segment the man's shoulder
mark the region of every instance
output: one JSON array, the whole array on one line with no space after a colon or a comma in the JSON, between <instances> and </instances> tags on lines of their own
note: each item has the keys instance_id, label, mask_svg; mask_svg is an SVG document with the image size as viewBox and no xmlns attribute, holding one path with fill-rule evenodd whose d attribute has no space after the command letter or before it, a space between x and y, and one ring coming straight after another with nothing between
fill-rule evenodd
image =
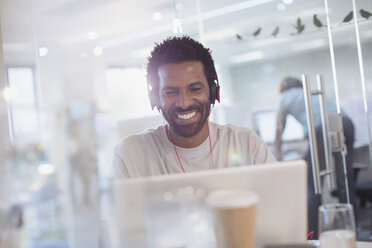
<instances>
[{"instance_id":1,"label":"man's shoulder","mask_svg":"<svg viewBox=\"0 0 372 248\"><path fill-rule=\"evenodd\" d=\"M137 134L130 135L124 138L115 146L114 151L116 153L121 153L125 151L135 151L139 148L141 149L145 149L148 144L152 143L152 139L153 140L160 137L163 126L157 126L159 127L148 129L147 129Z\"/></svg>"},{"instance_id":2,"label":"man's shoulder","mask_svg":"<svg viewBox=\"0 0 372 248\"><path fill-rule=\"evenodd\" d=\"M244 143L248 141L250 143L261 143L262 141L261 139L256 133L253 129L246 127L241 127L230 124L221 125L219 124L215 124L215 123L211 125L213 125L215 130L215 135L223 140L234 140L237 142L242 142Z\"/></svg>"},{"instance_id":3,"label":"man's shoulder","mask_svg":"<svg viewBox=\"0 0 372 248\"><path fill-rule=\"evenodd\" d=\"M225 124L223 125L215 123L211 123L211 126L215 129L217 133L219 133L224 134L222 133L230 134L234 134L238 135L240 134L253 135L255 136L256 134L253 129L246 127L241 127L230 124Z\"/></svg>"}]
</instances>

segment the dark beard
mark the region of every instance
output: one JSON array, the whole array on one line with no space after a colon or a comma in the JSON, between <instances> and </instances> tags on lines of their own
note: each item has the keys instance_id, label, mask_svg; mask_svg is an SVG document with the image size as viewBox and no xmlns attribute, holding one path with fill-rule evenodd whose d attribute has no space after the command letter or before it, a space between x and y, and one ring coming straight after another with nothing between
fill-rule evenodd
<instances>
[{"instance_id":1,"label":"dark beard","mask_svg":"<svg viewBox=\"0 0 372 248\"><path fill-rule=\"evenodd\" d=\"M167 112L163 111L162 112L164 117L167 121L169 123L170 129L173 132L179 136L184 137L192 137L198 134L201 130L208 119L210 110L210 104L209 102L205 103L197 102L197 103L193 105L186 109L179 108L173 105L170 108ZM201 116L200 120L196 123L185 125L180 125L173 121L174 116L183 112L193 111L200 112Z\"/></svg>"}]
</instances>

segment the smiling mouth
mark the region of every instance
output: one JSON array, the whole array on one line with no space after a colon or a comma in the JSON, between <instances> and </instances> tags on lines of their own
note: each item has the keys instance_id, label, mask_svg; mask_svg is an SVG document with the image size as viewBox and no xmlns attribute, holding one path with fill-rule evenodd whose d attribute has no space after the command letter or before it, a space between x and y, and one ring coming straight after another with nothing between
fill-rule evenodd
<instances>
[{"instance_id":1,"label":"smiling mouth","mask_svg":"<svg viewBox=\"0 0 372 248\"><path fill-rule=\"evenodd\" d=\"M184 120L188 120L192 118L196 115L196 111L193 111L193 112L185 114L177 114L177 117L180 119Z\"/></svg>"}]
</instances>

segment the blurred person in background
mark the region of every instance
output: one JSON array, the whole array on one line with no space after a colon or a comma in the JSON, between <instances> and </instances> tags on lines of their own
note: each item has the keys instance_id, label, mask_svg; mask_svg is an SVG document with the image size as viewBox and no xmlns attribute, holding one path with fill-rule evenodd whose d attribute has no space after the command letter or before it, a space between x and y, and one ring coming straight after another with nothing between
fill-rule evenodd
<instances>
[{"instance_id":1,"label":"blurred person in background","mask_svg":"<svg viewBox=\"0 0 372 248\"><path fill-rule=\"evenodd\" d=\"M23 217L23 209L21 205L16 204L12 205L8 211L1 211L0 214L0 248L17 248L21 247L22 236L23 224L24 224Z\"/></svg>"},{"instance_id":2,"label":"blurred person in background","mask_svg":"<svg viewBox=\"0 0 372 248\"><path fill-rule=\"evenodd\" d=\"M278 160L282 160L282 137L286 124L286 119L288 115L292 115L301 125L306 134L308 134L307 121L307 116L306 112L303 87L301 81L295 78L287 77L281 81L279 89L281 97L277 118L275 145L275 155ZM346 150L346 160L348 184L350 195L350 202L353 203L355 216L357 217L357 208L355 192L355 185L352 168L353 160L354 126L351 120L346 114L342 113L342 121ZM308 164L308 207L309 231L315 231L315 238L317 238L318 216L318 207L321 203L321 196L314 193L310 148L308 148L304 158ZM325 169L325 160L323 136L321 121L320 103L318 95L313 95L311 99L312 105L314 123L319 160L320 171ZM346 190L344 178L342 158L340 153L334 153L337 189L336 194L341 202L347 202L346 195ZM337 113L337 107L335 103L329 99L326 99L327 113Z\"/></svg>"}]
</instances>

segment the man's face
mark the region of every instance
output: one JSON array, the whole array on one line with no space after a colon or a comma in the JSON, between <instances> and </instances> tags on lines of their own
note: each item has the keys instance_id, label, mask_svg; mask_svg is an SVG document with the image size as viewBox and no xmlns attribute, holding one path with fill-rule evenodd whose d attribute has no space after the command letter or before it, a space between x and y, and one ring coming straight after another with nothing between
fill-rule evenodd
<instances>
[{"instance_id":1,"label":"man's face","mask_svg":"<svg viewBox=\"0 0 372 248\"><path fill-rule=\"evenodd\" d=\"M208 82L204 70L203 64L199 61L190 61L174 64L167 64L159 67L158 71L159 79L159 96L162 113L169 124L172 131L178 135L184 137L191 137L197 135L201 130L205 124L208 118L210 110L209 91Z\"/></svg>"}]
</instances>

